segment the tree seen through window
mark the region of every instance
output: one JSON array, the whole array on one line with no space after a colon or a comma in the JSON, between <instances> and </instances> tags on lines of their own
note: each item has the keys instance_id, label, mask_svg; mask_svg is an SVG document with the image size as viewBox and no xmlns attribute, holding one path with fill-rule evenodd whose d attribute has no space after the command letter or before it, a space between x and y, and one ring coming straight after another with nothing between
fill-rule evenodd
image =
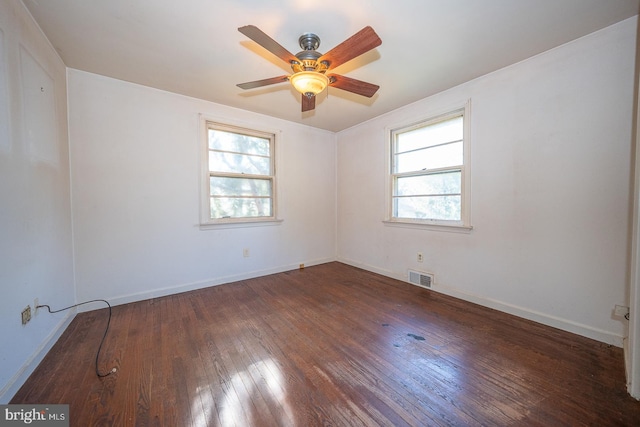
<instances>
[{"instance_id":1,"label":"tree seen through window","mask_svg":"<svg viewBox=\"0 0 640 427\"><path fill-rule=\"evenodd\" d=\"M269 134L256 136L256 132L244 132L240 129L231 130L217 126L213 124L208 124L208 150L210 218L215 219L248 218L273 217L273 185L274 181L273 148L274 136Z\"/></svg>"}]
</instances>

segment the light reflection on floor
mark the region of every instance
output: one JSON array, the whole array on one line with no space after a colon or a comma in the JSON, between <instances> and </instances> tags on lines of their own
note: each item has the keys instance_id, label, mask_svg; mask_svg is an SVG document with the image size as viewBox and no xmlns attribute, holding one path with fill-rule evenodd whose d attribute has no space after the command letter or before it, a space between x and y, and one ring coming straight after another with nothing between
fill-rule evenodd
<instances>
[{"instance_id":1,"label":"light reflection on floor","mask_svg":"<svg viewBox=\"0 0 640 427\"><path fill-rule=\"evenodd\" d=\"M280 408L279 415L271 414L278 426L295 426L294 415L287 398L284 379L279 367L273 359L265 359L250 365L243 371L233 374L225 388L221 387L217 390L212 390L210 385L198 387L191 409L193 416L193 427L207 427L218 424L222 427L237 426L245 425L261 415L253 413L252 409L256 394L260 394L270 408L276 407ZM220 393L218 405L214 400L212 392L216 395ZM256 381L262 382L262 387L256 386Z\"/></svg>"}]
</instances>

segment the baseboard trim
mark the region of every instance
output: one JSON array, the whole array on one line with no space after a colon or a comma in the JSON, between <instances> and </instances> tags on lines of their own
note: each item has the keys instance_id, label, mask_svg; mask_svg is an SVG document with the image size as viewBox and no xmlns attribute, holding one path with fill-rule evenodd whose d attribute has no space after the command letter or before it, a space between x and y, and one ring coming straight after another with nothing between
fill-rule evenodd
<instances>
[{"instance_id":1,"label":"baseboard trim","mask_svg":"<svg viewBox=\"0 0 640 427\"><path fill-rule=\"evenodd\" d=\"M273 274L299 269L299 264L290 264L268 269L258 270L201 281L126 295L108 299L109 303L113 306L176 294L189 291ZM62 319L12 378L7 383L0 391L0 404L7 404L37 367L70 324L77 312L84 312L94 310L96 306L84 305L69 311L67 315ZM303 262L306 267L335 261L334 257Z\"/></svg>"},{"instance_id":2,"label":"baseboard trim","mask_svg":"<svg viewBox=\"0 0 640 427\"><path fill-rule=\"evenodd\" d=\"M618 347L623 347L623 337L610 332L572 321L501 301L472 294L470 294L455 288L441 285L436 282L434 286L431 290L480 305L552 327L573 333L611 345ZM350 265L402 281L407 282L406 273L399 274L388 270L384 270L370 265L343 258L338 258L337 261Z\"/></svg>"},{"instance_id":3,"label":"baseboard trim","mask_svg":"<svg viewBox=\"0 0 640 427\"><path fill-rule=\"evenodd\" d=\"M109 303L113 306L135 302L177 294L190 291L239 281L298 269L300 264L289 264L268 269L257 270L195 282L189 283L142 292L124 295L108 299ZM309 261L304 261L305 268L334 261L334 257ZM79 307L79 311L89 311L95 308L88 308Z\"/></svg>"},{"instance_id":4,"label":"baseboard trim","mask_svg":"<svg viewBox=\"0 0 640 427\"><path fill-rule=\"evenodd\" d=\"M76 310L70 310L67 314L53 329L33 353L25 362L15 374L0 391L0 404L7 404L18 391L41 362L69 325L76 315Z\"/></svg>"}]
</instances>

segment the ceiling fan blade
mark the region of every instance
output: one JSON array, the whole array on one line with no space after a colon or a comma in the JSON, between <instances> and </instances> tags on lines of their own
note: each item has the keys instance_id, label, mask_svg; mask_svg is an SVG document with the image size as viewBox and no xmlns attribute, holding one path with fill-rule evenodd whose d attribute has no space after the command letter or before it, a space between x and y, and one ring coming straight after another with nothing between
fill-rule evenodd
<instances>
[{"instance_id":1,"label":"ceiling fan blade","mask_svg":"<svg viewBox=\"0 0 640 427\"><path fill-rule=\"evenodd\" d=\"M289 63L293 62L297 62L297 58L291 53L265 33L255 26L251 25L240 27L237 30L254 41L267 50L275 55L279 58Z\"/></svg>"},{"instance_id":2,"label":"ceiling fan blade","mask_svg":"<svg viewBox=\"0 0 640 427\"><path fill-rule=\"evenodd\" d=\"M361 55L378 46L383 42L369 25L320 57L317 61L327 61L329 64L328 68L332 69L356 57Z\"/></svg>"},{"instance_id":3,"label":"ceiling fan blade","mask_svg":"<svg viewBox=\"0 0 640 427\"><path fill-rule=\"evenodd\" d=\"M242 89L251 89L255 88L288 81L289 77L288 75L281 76L260 80L249 82L238 84L236 85Z\"/></svg>"},{"instance_id":4,"label":"ceiling fan blade","mask_svg":"<svg viewBox=\"0 0 640 427\"><path fill-rule=\"evenodd\" d=\"M326 76L331 80L330 86L370 98L376 93L380 86L366 82L336 74L331 74Z\"/></svg>"},{"instance_id":5,"label":"ceiling fan blade","mask_svg":"<svg viewBox=\"0 0 640 427\"><path fill-rule=\"evenodd\" d=\"M303 94L302 97L302 112L310 111L315 109L315 104L316 96L313 96L309 97Z\"/></svg>"}]
</instances>

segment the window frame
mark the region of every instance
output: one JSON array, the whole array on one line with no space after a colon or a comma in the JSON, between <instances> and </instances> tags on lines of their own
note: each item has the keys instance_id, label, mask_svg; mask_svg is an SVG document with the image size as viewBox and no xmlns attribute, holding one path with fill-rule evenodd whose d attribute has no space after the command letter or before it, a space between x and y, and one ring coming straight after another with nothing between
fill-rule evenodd
<instances>
[{"instance_id":1,"label":"window frame","mask_svg":"<svg viewBox=\"0 0 640 427\"><path fill-rule=\"evenodd\" d=\"M201 196L200 229L217 228L229 228L253 226L278 225L282 220L278 219L277 176L276 145L279 138L279 131L260 129L242 124L231 124L226 121L200 115L201 165ZM271 216L239 217L211 218L210 181L211 176L238 178L249 178L264 179L271 182ZM269 146L270 175L258 175L229 172L217 172L209 170L209 129L267 139L270 141Z\"/></svg>"},{"instance_id":2,"label":"window frame","mask_svg":"<svg viewBox=\"0 0 640 427\"><path fill-rule=\"evenodd\" d=\"M388 225L394 225L415 228L421 228L445 231L468 231L472 229L471 222L471 183L470 162L471 158L470 141L470 99L461 106L451 108L435 114L430 114L427 118L387 128L387 154L386 159L387 177L386 200L386 217L383 222ZM401 173L395 173L394 164L396 153L396 135L425 127L459 116L463 116L463 164L448 167L433 169L420 173L416 171ZM460 220L452 220L421 218L406 218L394 216L394 208L396 181L399 177L420 176L459 170L461 174L461 213Z\"/></svg>"}]
</instances>

